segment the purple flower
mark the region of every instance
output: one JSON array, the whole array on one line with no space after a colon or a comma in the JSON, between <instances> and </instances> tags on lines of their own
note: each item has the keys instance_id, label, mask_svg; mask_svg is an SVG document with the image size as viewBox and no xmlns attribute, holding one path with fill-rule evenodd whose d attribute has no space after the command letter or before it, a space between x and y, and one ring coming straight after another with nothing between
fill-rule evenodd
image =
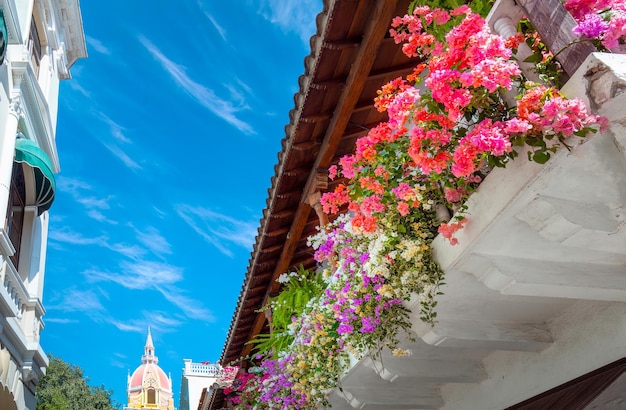
<instances>
[{"instance_id":1,"label":"purple flower","mask_svg":"<svg viewBox=\"0 0 626 410\"><path fill-rule=\"evenodd\" d=\"M351 333L354 329L352 325L344 324L340 324L342 325L339 325L337 330L338 334L340 334Z\"/></svg>"},{"instance_id":2,"label":"purple flower","mask_svg":"<svg viewBox=\"0 0 626 410\"><path fill-rule=\"evenodd\" d=\"M368 261L369 257L369 253L365 252L367 253L363 253L359 258L359 261L362 263L364 263Z\"/></svg>"},{"instance_id":3,"label":"purple flower","mask_svg":"<svg viewBox=\"0 0 626 410\"><path fill-rule=\"evenodd\" d=\"M375 331L376 329L376 325L373 320L369 317L363 317L362 320L362 327L360 331L362 333L370 333Z\"/></svg>"},{"instance_id":4,"label":"purple flower","mask_svg":"<svg viewBox=\"0 0 626 410\"><path fill-rule=\"evenodd\" d=\"M596 38L606 32L610 25L599 15L594 13L591 13L586 15L577 25L573 30L574 33L589 38Z\"/></svg>"}]
</instances>

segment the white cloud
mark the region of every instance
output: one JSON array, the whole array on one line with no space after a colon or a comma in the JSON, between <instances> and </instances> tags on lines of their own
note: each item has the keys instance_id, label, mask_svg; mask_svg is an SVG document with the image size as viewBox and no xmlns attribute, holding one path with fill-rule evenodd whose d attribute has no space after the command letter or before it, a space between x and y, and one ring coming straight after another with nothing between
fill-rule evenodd
<instances>
[{"instance_id":1,"label":"white cloud","mask_svg":"<svg viewBox=\"0 0 626 410\"><path fill-rule=\"evenodd\" d=\"M224 41L227 41L225 29L222 26L218 24L216 20L212 15L207 12L205 12L206 17L207 17L219 34Z\"/></svg>"},{"instance_id":2,"label":"white cloud","mask_svg":"<svg viewBox=\"0 0 626 410\"><path fill-rule=\"evenodd\" d=\"M107 238L103 236L95 237L90 237L92 238L82 236L81 234L64 228L59 230L49 230L49 239L57 242L64 243L72 245L92 245L94 244L101 245L106 242Z\"/></svg>"},{"instance_id":3,"label":"white cloud","mask_svg":"<svg viewBox=\"0 0 626 410\"><path fill-rule=\"evenodd\" d=\"M186 315L191 318L209 322L214 322L215 318L211 311L200 306L198 302L188 297L183 295L177 290L168 290L158 287L157 288L166 299L171 303L175 305L185 312Z\"/></svg>"},{"instance_id":4,"label":"white cloud","mask_svg":"<svg viewBox=\"0 0 626 410\"><path fill-rule=\"evenodd\" d=\"M113 319L106 320L107 322L114 326L119 330L127 332L134 332L142 334L145 334L149 326L152 331L156 331L160 333L170 332L181 326L184 322L179 318L171 315L165 312L151 310L149 311L142 311L142 318L127 320L126 321ZM115 355L124 359L121 355Z\"/></svg>"},{"instance_id":5,"label":"white cloud","mask_svg":"<svg viewBox=\"0 0 626 410\"><path fill-rule=\"evenodd\" d=\"M99 222L105 222L114 225L118 223L116 220L113 220L106 217L101 211L97 210L89 210L87 213L88 216L93 219Z\"/></svg>"},{"instance_id":6,"label":"white cloud","mask_svg":"<svg viewBox=\"0 0 626 410\"><path fill-rule=\"evenodd\" d=\"M76 201L83 205L89 209L95 209L93 208L104 210L110 209L110 206L108 202L113 197L103 198L97 198L92 196L88 197L86 196L80 197L82 196L75 196Z\"/></svg>"},{"instance_id":7,"label":"white cloud","mask_svg":"<svg viewBox=\"0 0 626 410\"><path fill-rule=\"evenodd\" d=\"M120 142L125 143L131 143L131 140L124 134L125 128L113 120L104 113L99 111L98 115L102 121L103 121L110 127L112 136Z\"/></svg>"},{"instance_id":8,"label":"white cloud","mask_svg":"<svg viewBox=\"0 0 626 410\"><path fill-rule=\"evenodd\" d=\"M308 48L310 37L316 33L315 23L317 14L322 10L322 2L319 0L263 0L259 12L265 19L280 27L283 32L288 33L296 33Z\"/></svg>"},{"instance_id":9,"label":"white cloud","mask_svg":"<svg viewBox=\"0 0 626 410\"><path fill-rule=\"evenodd\" d=\"M58 190L68 192L73 195L77 195L80 190L89 190L92 188L89 184L84 181L75 178L71 178L59 176L57 180L57 186Z\"/></svg>"},{"instance_id":10,"label":"white cloud","mask_svg":"<svg viewBox=\"0 0 626 410\"><path fill-rule=\"evenodd\" d=\"M120 254L131 259L137 259L146 254L146 250L136 245L130 245L122 243L109 243L108 241L102 243L103 246L110 250Z\"/></svg>"},{"instance_id":11,"label":"white cloud","mask_svg":"<svg viewBox=\"0 0 626 410\"><path fill-rule=\"evenodd\" d=\"M47 305L47 308L51 310L59 310L65 312L84 312L89 315L99 315L100 312L105 312L106 310L100 301L100 297L104 296L100 291L98 295L94 290L80 290L73 288L71 288L66 290L64 294L53 299L53 303Z\"/></svg>"},{"instance_id":12,"label":"white cloud","mask_svg":"<svg viewBox=\"0 0 626 410\"><path fill-rule=\"evenodd\" d=\"M149 227L142 231L135 229L137 239L145 246L152 251L155 255L171 254L172 252L170 243L164 238L156 228L152 227Z\"/></svg>"},{"instance_id":13,"label":"white cloud","mask_svg":"<svg viewBox=\"0 0 626 410\"><path fill-rule=\"evenodd\" d=\"M177 214L197 233L223 253L232 257L232 252L224 243L230 243L247 249L251 247L257 231L257 227L256 223L246 222L238 220L227 215L221 214L205 208L186 205L181 205L177 206Z\"/></svg>"},{"instance_id":14,"label":"white cloud","mask_svg":"<svg viewBox=\"0 0 626 410\"><path fill-rule=\"evenodd\" d=\"M45 321L49 323L67 324L72 323L78 323L79 321L75 319L63 318L58 318L50 317L46 316Z\"/></svg>"},{"instance_id":15,"label":"white cloud","mask_svg":"<svg viewBox=\"0 0 626 410\"><path fill-rule=\"evenodd\" d=\"M99 53L107 55L111 55L111 51L99 40L89 36L86 36L85 38L88 45L92 48Z\"/></svg>"},{"instance_id":16,"label":"white cloud","mask_svg":"<svg viewBox=\"0 0 626 410\"><path fill-rule=\"evenodd\" d=\"M144 323L139 323L135 321L127 322L110 318L108 321L108 323L114 326L119 330L127 332L135 332L142 333L146 331L146 327Z\"/></svg>"},{"instance_id":17,"label":"white cloud","mask_svg":"<svg viewBox=\"0 0 626 410\"><path fill-rule=\"evenodd\" d=\"M101 211L110 209L110 201L114 199L113 195L106 198L99 198L92 195L93 187L84 181L75 178L59 177L57 180L58 191L66 193L72 196L75 201L85 207L87 211L87 215L93 219L102 222L106 222L112 224L116 224L117 222L106 217Z\"/></svg>"},{"instance_id":18,"label":"white cloud","mask_svg":"<svg viewBox=\"0 0 626 410\"><path fill-rule=\"evenodd\" d=\"M202 105L210 111L241 131L247 134L256 134L251 125L238 118L237 115L240 111L249 109L249 105L243 104L239 100L239 105L236 105L231 101L221 98L212 90L198 83L190 78L185 71L185 67L174 62L168 58L155 46L146 37L140 36L139 39L144 46L161 64L176 82L182 88Z\"/></svg>"},{"instance_id":19,"label":"white cloud","mask_svg":"<svg viewBox=\"0 0 626 410\"><path fill-rule=\"evenodd\" d=\"M116 273L94 270L89 270L84 272L88 279L92 281L109 281L114 282L128 289L141 290L153 289L157 286L172 285L182 279L182 270L177 267L164 263L148 261L141 261L129 262L125 261L120 264L120 270L124 273Z\"/></svg>"},{"instance_id":20,"label":"white cloud","mask_svg":"<svg viewBox=\"0 0 626 410\"><path fill-rule=\"evenodd\" d=\"M180 309L186 317L214 322L215 318L212 312L202 306L202 302L193 299L185 295L176 285L183 277L181 269L166 263L147 261L137 261L135 262L121 262L120 267L120 273L111 272L92 269L83 272L88 282L112 282L130 290L156 290L169 302ZM140 322L112 322L118 329L126 331L137 331L147 323L151 325L159 326L163 329L180 324L180 320L160 313L145 313L146 319Z\"/></svg>"},{"instance_id":21,"label":"white cloud","mask_svg":"<svg viewBox=\"0 0 626 410\"><path fill-rule=\"evenodd\" d=\"M69 84L70 88L78 92L87 98L91 98L91 93L88 91L83 87L74 79L75 80L70 81Z\"/></svg>"},{"instance_id":22,"label":"white cloud","mask_svg":"<svg viewBox=\"0 0 626 410\"><path fill-rule=\"evenodd\" d=\"M65 227L58 230L52 228L49 232L49 238L51 242L51 245L58 244L81 245L96 245L110 250L131 259L137 259L146 254L146 250L136 245L130 245L122 243L111 243L109 238L104 235L96 237L86 237ZM57 249L62 249L62 247L57 247Z\"/></svg>"},{"instance_id":23,"label":"white cloud","mask_svg":"<svg viewBox=\"0 0 626 410\"><path fill-rule=\"evenodd\" d=\"M124 150L117 146L111 144L103 143L104 146L115 156L120 160L129 168L134 169L132 170L142 169L142 167L127 154Z\"/></svg>"}]
</instances>

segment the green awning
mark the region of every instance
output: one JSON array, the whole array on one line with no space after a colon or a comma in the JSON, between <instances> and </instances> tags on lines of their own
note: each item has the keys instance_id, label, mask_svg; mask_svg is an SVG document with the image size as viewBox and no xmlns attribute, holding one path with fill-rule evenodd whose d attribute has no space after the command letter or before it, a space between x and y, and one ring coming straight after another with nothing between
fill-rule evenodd
<instances>
[{"instance_id":1,"label":"green awning","mask_svg":"<svg viewBox=\"0 0 626 410\"><path fill-rule=\"evenodd\" d=\"M16 141L15 156L15 162L22 163L26 179L34 180L34 184L27 184L27 201L26 205L33 205L37 206L39 215L50 208L54 199L56 184L52 169L52 164L50 158L34 141L24 138L17 137ZM32 173L32 179L27 177L28 172Z\"/></svg>"},{"instance_id":2,"label":"green awning","mask_svg":"<svg viewBox=\"0 0 626 410\"><path fill-rule=\"evenodd\" d=\"M7 30L4 16L1 10L0 13L0 65L2 64L6 53L8 42L8 34Z\"/></svg>"}]
</instances>

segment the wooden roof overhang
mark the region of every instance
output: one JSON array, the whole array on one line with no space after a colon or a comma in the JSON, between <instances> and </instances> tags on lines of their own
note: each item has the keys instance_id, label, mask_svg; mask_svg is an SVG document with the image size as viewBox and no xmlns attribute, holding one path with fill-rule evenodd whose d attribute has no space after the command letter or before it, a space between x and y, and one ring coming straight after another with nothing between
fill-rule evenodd
<instances>
[{"instance_id":1,"label":"wooden roof overhang","mask_svg":"<svg viewBox=\"0 0 626 410\"><path fill-rule=\"evenodd\" d=\"M320 220L307 202L308 195L318 189L319 175L324 175L328 168L343 156L352 152L357 138L366 134L369 129L386 119L386 114L378 112L372 104L378 90L386 82L411 72L417 63L402 54L401 48L388 34L392 18L407 12L410 0L323 0L323 10L317 17L317 32L311 39L311 54L305 58L305 72L299 79L300 90L294 97L295 107L289 112L290 122L285 128L285 133L267 200L243 285L221 357L221 364L232 363L249 354L251 346L245 344L267 327L265 315L257 312L268 298L280 290L276 280L279 275L301 264L308 268L315 266L312 250L306 244L307 237L315 233ZM333 189L333 182L329 182L328 189Z\"/></svg>"}]
</instances>

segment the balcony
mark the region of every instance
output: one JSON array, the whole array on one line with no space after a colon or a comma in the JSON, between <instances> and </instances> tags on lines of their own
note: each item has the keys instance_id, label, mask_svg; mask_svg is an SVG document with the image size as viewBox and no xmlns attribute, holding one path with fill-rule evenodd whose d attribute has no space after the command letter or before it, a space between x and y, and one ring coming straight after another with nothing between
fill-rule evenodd
<instances>
[{"instance_id":1,"label":"balcony","mask_svg":"<svg viewBox=\"0 0 626 410\"><path fill-rule=\"evenodd\" d=\"M453 247L438 236L433 243L436 258L446 273L446 282L437 307L438 321L434 328L414 317L413 328L417 342L406 340L400 346L413 354L399 358L386 351L379 360L363 359L348 372L332 395L331 404L334 409L457 409L462 408L499 409L506 408L624 357L626 303L626 232L625 228L626 170L625 145L626 55L594 53L586 59L562 90L566 96L582 98L598 113L609 118L612 125L606 132L582 140L569 152L563 149L544 166L518 158L505 168L494 169L470 198L468 205L469 223L458 233L459 245ZM609 405L600 398L594 404Z\"/></svg>"}]
</instances>

